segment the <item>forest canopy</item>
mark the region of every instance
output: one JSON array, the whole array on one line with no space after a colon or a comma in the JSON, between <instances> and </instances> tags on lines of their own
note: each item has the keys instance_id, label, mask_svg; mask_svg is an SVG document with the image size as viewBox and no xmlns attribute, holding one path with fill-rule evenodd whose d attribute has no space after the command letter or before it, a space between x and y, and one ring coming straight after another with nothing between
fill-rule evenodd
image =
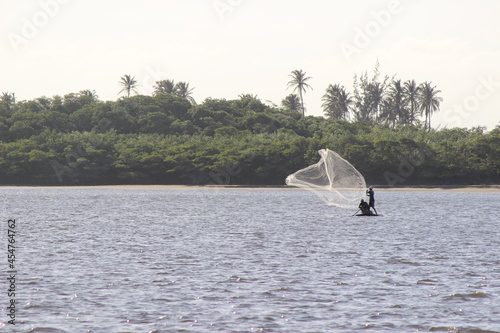
<instances>
[{"instance_id":1,"label":"forest canopy","mask_svg":"<svg viewBox=\"0 0 500 333\"><path fill-rule=\"evenodd\" d=\"M304 116L303 96L288 95L280 107L263 103L257 96L245 94L234 100L209 98L198 104L192 99L189 84L167 80L158 82L153 96L131 95L133 86L123 91L128 95L115 101L101 101L94 91L88 90L50 98L42 97L33 100L16 102L13 94L4 93L0 98L0 184L23 185L144 184L179 184L196 185L219 184L262 185L283 185L287 175L319 160L317 150L325 148L332 149L351 162L365 177L368 183L392 186L422 184L500 184L500 125L487 133L483 127L471 128L431 129L430 113L402 97L397 104L398 89L418 89L416 83L384 79L383 87L365 75L358 78L357 89L352 96L339 85L331 85L324 96L325 117ZM369 93L383 88L387 92L375 107ZM133 82L133 77L124 77L124 85Z\"/></svg>"}]
</instances>

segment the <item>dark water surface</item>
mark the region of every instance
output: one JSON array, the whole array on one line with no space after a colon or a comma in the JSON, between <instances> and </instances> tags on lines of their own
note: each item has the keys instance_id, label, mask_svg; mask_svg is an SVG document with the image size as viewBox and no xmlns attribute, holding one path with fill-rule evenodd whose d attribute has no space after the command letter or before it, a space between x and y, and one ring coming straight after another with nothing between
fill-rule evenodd
<instances>
[{"instance_id":1,"label":"dark water surface","mask_svg":"<svg viewBox=\"0 0 500 333\"><path fill-rule=\"evenodd\" d=\"M34 189L0 189L3 201L2 272L7 271L7 219L16 219L16 270L16 327L7 324L7 282L4 278L0 331L9 332L389 332L500 332L500 211L490 204L498 201L499 193L409 192L376 192L378 217L351 217L353 211L326 206L309 192L296 190L138 189L73 188L63 189L38 188Z\"/></svg>"}]
</instances>

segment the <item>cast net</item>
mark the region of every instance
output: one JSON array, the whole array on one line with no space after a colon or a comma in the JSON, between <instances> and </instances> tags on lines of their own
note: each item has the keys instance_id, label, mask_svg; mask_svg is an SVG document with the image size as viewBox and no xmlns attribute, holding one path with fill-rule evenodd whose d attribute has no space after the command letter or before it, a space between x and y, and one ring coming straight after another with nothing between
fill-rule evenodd
<instances>
[{"instance_id":1,"label":"cast net","mask_svg":"<svg viewBox=\"0 0 500 333\"><path fill-rule=\"evenodd\" d=\"M335 152L328 149L323 149L319 151L321 158L319 162L298 171L286 177L286 185L294 186L311 190L327 204L344 208L358 208L359 203L361 198L365 197L366 185L364 177L346 160L341 157Z\"/></svg>"}]
</instances>

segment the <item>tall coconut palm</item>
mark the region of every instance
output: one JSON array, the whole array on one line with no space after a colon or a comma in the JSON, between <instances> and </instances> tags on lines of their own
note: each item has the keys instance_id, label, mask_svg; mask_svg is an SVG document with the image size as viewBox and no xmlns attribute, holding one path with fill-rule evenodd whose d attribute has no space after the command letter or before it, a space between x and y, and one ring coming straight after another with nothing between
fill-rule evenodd
<instances>
[{"instance_id":1,"label":"tall coconut palm","mask_svg":"<svg viewBox=\"0 0 500 333\"><path fill-rule=\"evenodd\" d=\"M355 104L356 108L355 115L355 120L365 122L370 122L380 117L380 111L384 105L385 91L385 83L375 82L367 82L365 78L361 78L360 88L355 87Z\"/></svg>"},{"instance_id":2,"label":"tall coconut palm","mask_svg":"<svg viewBox=\"0 0 500 333\"><path fill-rule=\"evenodd\" d=\"M286 110L300 112L301 110L301 106L299 97L295 94L291 94L287 96L282 100L281 104Z\"/></svg>"},{"instance_id":3,"label":"tall coconut palm","mask_svg":"<svg viewBox=\"0 0 500 333\"><path fill-rule=\"evenodd\" d=\"M420 88L414 80L404 82L404 96L405 104L408 109L408 124L413 125L416 118L416 113L419 108L419 104L418 104Z\"/></svg>"},{"instance_id":4,"label":"tall coconut palm","mask_svg":"<svg viewBox=\"0 0 500 333\"><path fill-rule=\"evenodd\" d=\"M293 91L298 91L300 100L301 102L301 107L303 115L304 117L305 115L305 110L304 106L303 95L305 92L307 88L312 89L312 87L306 82L312 78L310 77L306 77L306 73L301 70L293 70L290 75L291 79L288 83L287 87L294 87Z\"/></svg>"},{"instance_id":5,"label":"tall coconut palm","mask_svg":"<svg viewBox=\"0 0 500 333\"><path fill-rule=\"evenodd\" d=\"M157 81L154 87L154 93L157 94L162 93L173 94L175 90L175 84L174 80L159 80L161 81Z\"/></svg>"},{"instance_id":6,"label":"tall coconut palm","mask_svg":"<svg viewBox=\"0 0 500 333\"><path fill-rule=\"evenodd\" d=\"M400 80L394 80L389 87L387 99L387 103L384 103L383 112L382 110L381 117L382 119L391 123L393 127L399 122L406 125L408 116L406 110L404 106L404 90Z\"/></svg>"},{"instance_id":7,"label":"tall coconut palm","mask_svg":"<svg viewBox=\"0 0 500 333\"><path fill-rule=\"evenodd\" d=\"M191 95L194 88L189 88L189 83L183 82L179 82L175 85L174 94L180 97L186 98Z\"/></svg>"},{"instance_id":8,"label":"tall coconut palm","mask_svg":"<svg viewBox=\"0 0 500 333\"><path fill-rule=\"evenodd\" d=\"M436 89L436 86L432 87L431 82L426 82L421 85L420 89L419 100L421 113L425 113L426 120L424 128L430 130L431 126L431 114L439 110L440 103L443 99L437 95L442 91Z\"/></svg>"},{"instance_id":9,"label":"tall coconut palm","mask_svg":"<svg viewBox=\"0 0 500 333\"><path fill-rule=\"evenodd\" d=\"M241 94L237 96L241 99L258 99L258 95L250 94Z\"/></svg>"},{"instance_id":10,"label":"tall coconut palm","mask_svg":"<svg viewBox=\"0 0 500 333\"><path fill-rule=\"evenodd\" d=\"M177 96L188 99L193 105L197 103L195 101L194 99L191 95L194 88L189 88L189 83L183 82L178 82L175 86L174 90L174 94Z\"/></svg>"},{"instance_id":11,"label":"tall coconut palm","mask_svg":"<svg viewBox=\"0 0 500 333\"><path fill-rule=\"evenodd\" d=\"M95 90L91 90L87 89L85 90L81 90L79 94L82 96L88 97L89 99L94 100L94 101L98 99L98 96Z\"/></svg>"},{"instance_id":12,"label":"tall coconut palm","mask_svg":"<svg viewBox=\"0 0 500 333\"><path fill-rule=\"evenodd\" d=\"M341 119L347 119L349 115L353 101L349 93L346 92L344 87L338 84L334 84L336 85L331 85L327 88L325 93L322 98L323 102L322 106L326 115L332 118Z\"/></svg>"},{"instance_id":13,"label":"tall coconut palm","mask_svg":"<svg viewBox=\"0 0 500 333\"><path fill-rule=\"evenodd\" d=\"M125 92L127 93L127 97L130 97L130 93L132 92L137 93L137 82L134 77L133 77L129 75L124 75L119 82L121 86L123 86L119 93Z\"/></svg>"}]
</instances>

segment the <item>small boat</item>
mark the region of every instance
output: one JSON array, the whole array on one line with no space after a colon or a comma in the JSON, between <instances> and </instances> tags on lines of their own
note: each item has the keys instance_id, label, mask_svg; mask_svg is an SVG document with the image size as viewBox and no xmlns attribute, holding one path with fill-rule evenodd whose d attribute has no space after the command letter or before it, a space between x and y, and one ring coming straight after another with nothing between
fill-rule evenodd
<instances>
[{"instance_id":1,"label":"small boat","mask_svg":"<svg viewBox=\"0 0 500 333\"><path fill-rule=\"evenodd\" d=\"M356 216L382 216L377 214L376 214L372 212L368 213L365 214L365 213L356 214Z\"/></svg>"}]
</instances>

